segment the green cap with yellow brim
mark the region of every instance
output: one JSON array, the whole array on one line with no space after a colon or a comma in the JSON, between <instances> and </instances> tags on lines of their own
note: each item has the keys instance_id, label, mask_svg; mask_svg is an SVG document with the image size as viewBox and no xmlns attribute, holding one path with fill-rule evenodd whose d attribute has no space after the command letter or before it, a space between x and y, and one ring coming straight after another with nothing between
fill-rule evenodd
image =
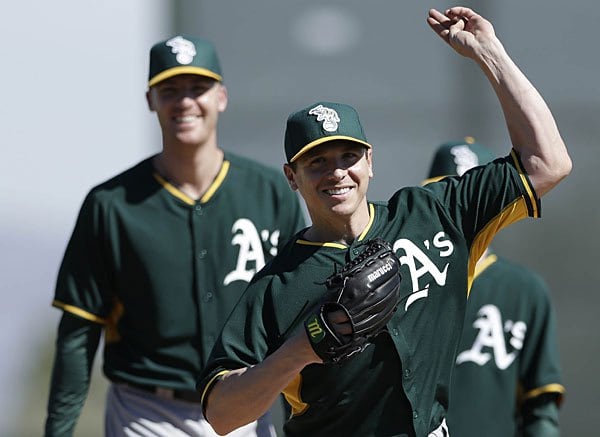
<instances>
[{"instance_id":1,"label":"green cap with yellow brim","mask_svg":"<svg viewBox=\"0 0 600 437\"><path fill-rule=\"evenodd\" d=\"M358 114L354 108L345 104L330 102L318 102L290 115L287 120L285 135L285 152L288 163L292 163L308 151L326 142L337 140L344 140L358 143L368 148L373 148L367 141Z\"/></svg>"},{"instance_id":2,"label":"green cap with yellow brim","mask_svg":"<svg viewBox=\"0 0 600 437\"><path fill-rule=\"evenodd\" d=\"M467 136L463 140L444 143L437 148L429 170L428 177L421 185L425 185L448 176L452 176L456 175L461 176L470 169L477 166L486 164L495 159L494 154L484 146L476 142L473 137Z\"/></svg>"},{"instance_id":3,"label":"green cap with yellow brim","mask_svg":"<svg viewBox=\"0 0 600 437\"><path fill-rule=\"evenodd\" d=\"M218 81L222 81L222 75L220 65L214 45L210 42L206 40L194 37L182 36L180 35L157 43L150 49L149 88L160 82L177 75L186 74L193 74L207 77Z\"/></svg>"}]
</instances>

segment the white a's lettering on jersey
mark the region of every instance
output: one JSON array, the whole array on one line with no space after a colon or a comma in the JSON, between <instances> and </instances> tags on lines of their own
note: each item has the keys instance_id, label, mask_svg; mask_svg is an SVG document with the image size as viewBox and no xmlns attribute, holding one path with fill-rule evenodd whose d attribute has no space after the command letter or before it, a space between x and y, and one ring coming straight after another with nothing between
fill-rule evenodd
<instances>
[{"instance_id":1,"label":"white a's lettering on jersey","mask_svg":"<svg viewBox=\"0 0 600 437\"><path fill-rule=\"evenodd\" d=\"M401 265L405 265L409 268L412 287L412 293L405 303L405 312L409 306L417 300L427 297L429 293L429 282L423 285L420 284L420 279L427 274L433 278L437 285L441 286L445 286L449 263L445 264L444 268L440 270L426 253L421 250L418 246L408 239L399 239L393 244L393 249L398 255ZM454 246L451 241L444 232L438 232L432 239L432 245L428 240L424 242L425 248L429 251L433 250L431 247L438 250L437 257L446 257L451 255L454 250ZM404 251L404 255L398 254L400 249Z\"/></svg>"},{"instance_id":2,"label":"white a's lettering on jersey","mask_svg":"<svg viewBox=\"0 0 600 437\"><path fill-rule=\"evenodd\" d=\"M277 247L280 231L276 230L269 235L268 230L264 230L259 234L254 224L251 220L244 218L240 218L233 224L232 229L233 237L230 244L239 246L239 251L235 270L232 271L225 276L223 284L227 285L232 282L238 280L249 282L255 274L265 265L265 257L261 240L271 244L270 254L274 256L277 251Z\"/></svg>"},{"instance_id":3,"label":"white a's lettering on jersey","mask_svg":"<svg viewBox=\"0 0 600 437\"><path fill-rule=\"evenodd\" d=\"M456 363L461 364L465 362L472 362L480 366L484 365L491 360L493 354L495 365L501 370L508 368L516 358L523 345L527 327L525 323L521 321L514 322L508 319L503 325L501 314L498 308L490 303L481 307L478 313L478 318L474 321L472 326L479 331L477 336L471 348L458 354ZM504 333L510 334L509 344L515 349L508 354ZM491 349L491 352L484 352L485 347Z\"/></svg>"}]
</instances>

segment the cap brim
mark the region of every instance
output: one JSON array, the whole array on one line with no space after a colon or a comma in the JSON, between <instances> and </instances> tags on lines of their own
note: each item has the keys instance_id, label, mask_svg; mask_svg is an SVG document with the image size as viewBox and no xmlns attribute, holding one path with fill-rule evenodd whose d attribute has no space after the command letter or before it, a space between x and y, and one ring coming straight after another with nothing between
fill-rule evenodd
<instances>
[{"instance_id":1,"label":"cap brim","mask_svg":"<svg viewBox=\"0 0 600 437\"><path fill-rule=\"evenodd\" d=\"M346 136L340 135L334 135L332 136L328 136L322 137L314 141L307 144L291 158L289 162L292 163L296 161L299 157L316 147L324 143L336 140L344 140L353 142L358 143L368 148L373 148L370 144L366 142L353 137Z\"/></svg>"},{"instance_id":2,"label":"cap brim","mask_svg":"<svg viewBox=\"0 0 600 437\"><path fill-rule=\"evenodd\" d=\"M222 81L222 76L207 69L199 67L191 66L178 66L163 71L155 76L149 80L148 86L150 87L155 85L158 83L174 76L185 74L193 74L208 77L214 79L218 81Z\"/></svg>"},{"instance_id":3,"label":"cap brim","mask_svg":"<svg viewBox=\"0 0 600 437\"><path fill-rule=\"evenodd\" d=\"M439 176L428 178L424 180L419 184L422 186L424 186L430 183L436 182L450 176L451 175L445 175L443 176Z\"/></svg>"}]
</instances>

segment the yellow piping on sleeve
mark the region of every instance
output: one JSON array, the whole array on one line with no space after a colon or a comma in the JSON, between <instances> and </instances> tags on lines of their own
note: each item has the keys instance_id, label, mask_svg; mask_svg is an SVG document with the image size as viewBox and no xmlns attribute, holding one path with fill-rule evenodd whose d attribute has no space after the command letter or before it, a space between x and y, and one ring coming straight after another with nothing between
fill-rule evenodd
<instances>
[{"instance_id":1,"label":"yellow piping on sleeve","mask_svg":"<svg viewBox=\"0 0 600 437\"><path fill-rule=\"evenodd\" d=\"M89 312L72 305L66 304L55 299L52 303L53 306L61 309L64 311L84 319L100 324L106 324L106 320L93 314Z\"/></svg>"},{"instance_id":2,"label":"yellow piping on sleeve","mask_svg":"<svg viewBox=\"0 0 600 437\"><path fill-rule=\"evenodd\" d=\"M534 191L525 175L525 171L522 167L519 159L514 149L512 149L510 154L514 162L522 182L522 183L526 190L530 200L532 207L533 212L532 216L535 218L539 218L539 212L537 208L537 200L535 196Z\"/></svg>"},{"instance_id":3,"label":"yellow piping on sleeve","mask_svg":"<svg viewBox=\"0 0 600 437\"><path fill-rule=\"evenodd\" d=\"M202 393L201 398L201 403L203 411L205 411L205 399L208 394L213 387L217 380L221 379L221 377L228 373L230 373L230 370L224 370L220 372L219 372L211 378L209 382L206 385Z\"/></svg>"}]
</instances>

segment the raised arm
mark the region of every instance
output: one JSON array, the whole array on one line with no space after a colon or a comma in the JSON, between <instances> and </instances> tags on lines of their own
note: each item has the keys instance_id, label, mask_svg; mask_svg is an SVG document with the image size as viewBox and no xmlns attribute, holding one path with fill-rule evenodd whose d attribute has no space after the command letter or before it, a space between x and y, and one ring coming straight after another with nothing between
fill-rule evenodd
<instances>
[{"instance_id":1,"label":"raised arm","mask_svg":"<svg viewBox=\"0 0 600 437\"><path fill-rule=\"evenodd\" d=\"M251 422L257 419L267 411L279 395L301 371L305 366L314 363L321 363L320 359L314 352L303 329L262 362L254 366L235 370L225 374L220 380L215 383L204 402L205 414L206 418L216 432L222 435Z\"/></svg>"},{"instance_id":2,"label":"raised arm","mask_svg":"<svg viewBox=\"0 0 600 437\"><path fill-rule=\"evenodd\" d=\"M461 7L453 7L442 13L434 9L430 9L427 21L432 30L436 33L458 53L477 62L490 82L501 104L513 147L519 152L521 159L538 196L542 196L549 191L571 172L572 165L571 161L552 114L540 94L512 60L495 34L492 24L469 8Z\"/></svg>"}]
</instances>

